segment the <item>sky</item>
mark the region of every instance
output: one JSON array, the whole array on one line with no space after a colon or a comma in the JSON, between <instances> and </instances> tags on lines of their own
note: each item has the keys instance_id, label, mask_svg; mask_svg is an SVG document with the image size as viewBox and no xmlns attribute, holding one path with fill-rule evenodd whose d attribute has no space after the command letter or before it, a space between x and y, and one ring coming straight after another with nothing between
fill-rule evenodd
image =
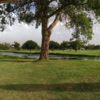
<instances>
[{"instance_id":1,"label":"sky","mask_svg":"<svg viewBox=\"0 0 100 100\"><path fill-rule=\"evenodd\" d=\"M7 42L7 43L11 43L11 44L15 41L21 44L22 44L26 41L28 40L32 40L36 42L40 45L41 43L41 28L40 26L37 30L35 27L35 25L31 26L32 25L28 25L24 23L20 24L18 23L14 23L16 24L12 26L8 26L5 30L4 32L0 32L0 43ZM59 43L63 42L61 41L66 41L70 39L71 37L71 32L72 32L71 30L67 30L61 23L58 23L52 32L51 39L52 40L57 41ZM93 28L94 33L93 38L89 43L94 44L99 44L100 46L100 23L99 25L98 23L94 25Z\"/></svg>"}]
</instances>

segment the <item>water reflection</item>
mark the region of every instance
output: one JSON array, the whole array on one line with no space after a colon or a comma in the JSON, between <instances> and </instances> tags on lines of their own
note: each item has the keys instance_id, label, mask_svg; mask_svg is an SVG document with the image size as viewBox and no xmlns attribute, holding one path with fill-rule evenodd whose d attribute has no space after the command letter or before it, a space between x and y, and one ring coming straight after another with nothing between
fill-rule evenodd
<instances>
[{"instance_id":1,"label":"water reflection","mask_svg":"<svg viewBox=\"0 0 100 100\"><path fill-rule=\"evenodd\" d=\"M49 57L49 59L56 60L69 60L67 59L74 60L72 59L79 60L100 60L100 57L98 56L89 56L85 55L87 56L83 55L62 55L50 54ZM39 58L39 54L29 54L25 53L27 54L23 53L18 53L4 52L0 52L1 57L2 56L6 56L15 57L24 58L37 59Z\"/></svg>"}]
</instances>

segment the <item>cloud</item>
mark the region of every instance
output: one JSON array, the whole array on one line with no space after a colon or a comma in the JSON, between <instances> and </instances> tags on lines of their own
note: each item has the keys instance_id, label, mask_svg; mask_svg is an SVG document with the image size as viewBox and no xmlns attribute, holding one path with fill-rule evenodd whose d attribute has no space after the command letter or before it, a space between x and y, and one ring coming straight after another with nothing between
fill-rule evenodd
<instances>
[{"instance_id":1,"label":"cloud","mask_svg":"<svg viewBox=\"0 0 100 100\"><path fill-rule=\"evenodd\" d=\"M94 24L93 29L94 34L92 40L89 42L92 44L99 44L100 46L100 24L98 23L96 24Z\"/></svg>"},{"instance_id":2,"label":"cloud","mask_svg":"<svg viewBox=\"0 0 100 100\"><path fill-rule=\"evenodd\" d=\"M20 24L19 23L15 23L15 25L7 27L7 28L4 32L0 32L0 42L4 42L13 43L15 41L16 41L22 44L24 42L28 40L32 40L38 42L36 43L41 44L41 27L40 27L37 29L35 29L35 25L31 26L30 24L28 27L28 25L24 23ZM52 33L51 40L54 40L60 43L65 40L69 40L71 36L71 32L72 32L71 30L67 30L60 22L54 29ZM94 33L95 33L93 37L92 41L90 41L90 43L99 44L100 44L100 24L95 24L93 28L94 29Z\"/></svg>"}]
</instances>

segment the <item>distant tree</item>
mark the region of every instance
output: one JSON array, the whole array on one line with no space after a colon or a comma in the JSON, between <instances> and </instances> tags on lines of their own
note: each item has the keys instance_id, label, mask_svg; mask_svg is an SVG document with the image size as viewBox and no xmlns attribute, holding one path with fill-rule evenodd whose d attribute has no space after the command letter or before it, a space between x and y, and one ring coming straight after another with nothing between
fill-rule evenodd
<instances>
[{"instance_id":1,"label":"distant tree","mask_svg":"<svg viewBox=\"0 0 100 100\"><path fill-rule=\"evenodd\" d=\"M85 46L85 49L88 50L93 50L95 45L91 44L89 44Z\"/></svg>"},{"instance_id":2,"label":"distant tree","mask_svg":"<svg viewBox=\"0 0 100 100\"><path fill-rule=\"evenodd\" d=\"M77 28L76 31L72 34L72 38L70 39L70 45L72 49L76 50L76 51L81 49L84 48L85 44L87 44L87 42L93 37L89 36L90 39L87 39L85 38L85 35L84 36L82 36L82 33L80 34L80 31ZM85 34L85 33L84 34Z\"/></svg>"},{"instance_id":3,"label":"distant tree","mask_svg":"<svg viewBox=\"0 0 100 100\"><path fill-rule=\"evenodd\" d=\"M87 44L89 45L85 46L85 49L88 50L100 50L100 45L91 44Z\"/></svg>"},{"instance_id":4,"label":"distant tree","mask_svg":"<svg viewBox=\"0 0 100 100\"><path fill-rule=\"evenodd\" d=\"M75 41L71 41L70 44L70 48L74 49L75 51L80 50L83 46L83 42L79 40L73 40Z\"/></svg>"},{"instance_id":5,"label":"distant tree","mask_svg":"<svg viewBox=\"0 0 100 100\"><path fill-rule=\"evenodd\" d=\"M70 42L68 41L63 41L60 45L60 49L64 50L69 49L70 49Z\"/></svg>"},{"instance_id":6,"label":"distant tree","mask_svg":"<svg viewBox=\"0 0 100 100\"><path fill-rule=\"evenodd\" d=\"M49 49L53 50L61 48L60 47L59 43L58 43L54 41L50 41L49 48Z\"/></svg>"},{"instance_id":7,"label":"distant tree","mask_svg":"<svg viewBox=\"0 0 100 100\"><path fill-rule=\"evenodd\" d=\"M39 47L37 43L31 40L26 41L22 46L22 49L32 50L33 49L39 49Z\"/></svg>"},{"instance_id":8,"label":"distant tree","mask_svg":"<svg viewBox=\"0 0 100 100\"><path fill-rule=\"evenodd\" d=\"M14 42L13 46L16 50L20 50L20 44L18 42Z\"/></svg>"},{"instance_id":9,"label":"distant tree","mask_svg":"<svg viewBox=\"0 0 100 100\"><path fill-rule=\"evenodd\" d=\"M100 45L95 45L95 50L100 50Z\"/></svg>"},{"instance_id":10,"label":"distant tree","mask_svg":"<svg viewBox=\"0 0 100 100\"><path fill-rule=\"evenodd\" d=\"M11 45L8 43L0 43L0 50L7 50L11 48Z\"/></svg>"}]
</instances>

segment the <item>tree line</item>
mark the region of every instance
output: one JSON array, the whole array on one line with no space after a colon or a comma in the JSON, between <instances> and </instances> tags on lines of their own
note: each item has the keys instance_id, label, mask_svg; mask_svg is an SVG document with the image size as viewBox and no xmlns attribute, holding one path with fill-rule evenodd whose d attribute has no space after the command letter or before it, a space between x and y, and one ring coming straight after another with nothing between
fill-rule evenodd
<instances>
[{"instance_id":1,"label":"tree line","mask_svg":"<svg viewBox=\"0 0 100 100\"><path fill-rule=\"evenodd\" d=\"M91 44L87 44L81 41L77 40L73 41L63 41L63 42L59 44L59 43L54 41L50 41L49 48L51 50L58 50L56 49L61 50L76 50L74 51L81 50L100 50L100 45Z\"/></svg>"},{"instance_id":2,"label":"tree line","mask_svg":"<svg viewBox=\"0 0 100 100\"><path fill-rule=\"evenodd\" d=\"M6 43L0 43L0 50L7 50L11 49L18 50L24 49L29 50L36 49L40 49L40 46L35 42L31 40L29 40L27 41L21 45L20 43L16 42L12 43L14 44Z\"/></svg>"},{"instance_id":3,"label":"tree line","mask_svg":"<svg viewBox=\"0 0 100 100\"><path fill-rule=\"evenodd\" d=\"M59 43L55 41L50 41L49 48L51 50L73 50L77 51L78 50L100 50L100 45L90 44L88 44L88 45L83 42L76 40L74 41L64 41L61 43ZM9 50L13 49L14 50L22 50L20 49L29 50L40 50L41 47L34 41L30 40L29 40L25 42L21 45L20 43L16 42L12 43L14 44L4 43L0 43L0 50Z\"/></svg>"}]
</instances>

